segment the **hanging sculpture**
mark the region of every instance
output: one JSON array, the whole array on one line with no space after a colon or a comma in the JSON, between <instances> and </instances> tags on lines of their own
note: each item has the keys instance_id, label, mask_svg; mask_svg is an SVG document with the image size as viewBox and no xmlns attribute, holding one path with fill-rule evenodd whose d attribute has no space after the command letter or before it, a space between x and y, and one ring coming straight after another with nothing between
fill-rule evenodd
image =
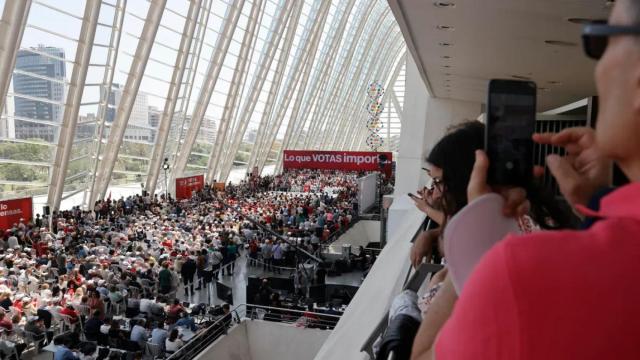
<instances>
[{"instance_id":1,"label":"hanging sculpture","mask_svg":"<svg viewBox=\"0 0 640 360\"><path fill-rule=\"evenodd\" d=\"M384 95L384 87L378 82L375 81L368 85L367 94L370 100L366 107L367 111L370 116L367 121L367 128L370 134L366 137L366 143L372 150L377 152L383 145L384 142L379 133L383 126L383 124L379 117L384 108L382 100L382 96Z\"/></svg>"}]
</instances>

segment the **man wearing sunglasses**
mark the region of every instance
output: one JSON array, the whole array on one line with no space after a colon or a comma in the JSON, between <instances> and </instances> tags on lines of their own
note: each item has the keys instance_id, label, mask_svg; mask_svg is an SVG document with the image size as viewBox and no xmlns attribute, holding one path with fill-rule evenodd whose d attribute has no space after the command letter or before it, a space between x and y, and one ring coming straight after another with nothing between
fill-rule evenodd
<instances>
[{"instance_id":1,"label":"man wearing sunglasses","mask_svg":"<svg viewBox=\"0 0 640 360\"><path fill-rule=\"evenodd\" d=\"M595 132L585 128L569 129L557 134L537 134L533 139L539 143L565 147L568 156L549 155L546 165L558 182L561 191L567 200L586 216L598 220L585 231L541 232L519 237L510 236L496 244L482 258L464 284L452 314L442 328L430 328L426 317L413 345L412 359L640 359L640 288L637 281L640 268L640 0L617 0L607 24L597 23L585 26L583 39L586 55L599 60L595 72L599 103L598 121ZM468 190L469 203L492 190L485 183L489 160L482 151L478 151ZM611 160L619 166L631 182L605 196L594 210L584 207L598 189L608 184L611 173ZM438 332L436 343L420 343L421 331ZM505 213L516 214L524 201L511 201L507 198ZM473 233L479 237L489 232L479 224ZM437 315L439 294L430 307L430 312Z\"/></svg>"}]
</instances>

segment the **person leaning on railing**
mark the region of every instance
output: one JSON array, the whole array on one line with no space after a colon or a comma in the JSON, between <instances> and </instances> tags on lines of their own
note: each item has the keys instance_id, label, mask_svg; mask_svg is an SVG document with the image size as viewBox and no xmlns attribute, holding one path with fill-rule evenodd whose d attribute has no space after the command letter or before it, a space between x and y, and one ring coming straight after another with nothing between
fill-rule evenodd
<instances>
[{"instance_id":1,"label":"person leaning on railing","mask_svg":"<svg viewBox=\"0 0 640 360\"><path fill-rule=\"evenodd\" d=\"M422 232L416 239L410 255L411 261L415 268L422 262L425 257L429 258L436 247L438 239L448 220L467 204L467 186L473 166L475 157L474 152L484 147L484 124L478 121L470 121L452 127L449 131L433 148L426 159L427 165L425 169L430 179L430 184L426 187L417 191L420 197L412 197L417 207L433 221L439 225L439 229ZM575 226L576 222L569 209L558 204L553 198L550 193L533 184L529 190L532 197L532 210L525 215L523 221L528 223L530 218L543 229L562 228L569 228Z\"/></svg>"},{"instance_id":2,"label":"person leaning on railing","mask_svg":"<svg viewBox=\"0 0 640 360\"><path fill-rule=\"evenodd\" d=\"M554 231L535 233L525 236L509 236L491 248L482 258L466 281L449 321L442 324L425 320L414 344L412 358L417 359L612 359L640 359L640 349L637 345L640 319L640 289L635 282L640 269L640 242L640 142L636 139L640 133L640 52L640 2L636 0L622 0L615 3L609 20L609 24L590 24L583 29L585 50L590 57L601 58L596 68L595 75L600 105L595 132L588 128L571 128L556 134L539 134L533 137L538 143L564 147L568 156L549 155L547 164L565 198L580 212L596 223L587 223L583 231ZM470 202L492 191L485 181L489 161L483 152L479 150L468 190ZM526 193L523 189L509 189L500 193L506 198L505 215L521 214L527 208ZM611 176L611 161L617 163L631 183L602 196ZM604 267L596 265L598 259L610 259ZM437 341L427 335L438 332ZM473 231L485 233L487 229L480 228Z\"/></svg>"},{"instance_id":3,"label":"person leaning on railing","mask_svg":"<svg viewBox=\"0 0 640 360\"><path fill-rule=\"evenodd\" d=\"M483 147L484 139L484 124L477 121L469 121L453 127L434 147L427 158L427 172L432 181L430 186L418 192L421 197L412 197L417 207L431 217L441 227L424 231L417 237L410 255L411 262L416 268L425 258L430 258L435 244L440 254L446 257L441 240L441 235L449 219L467 204L467 187L475 159L475 151ZM404 344L414 337L421 321L428 318L432 301L441 293L449 294L450 282L447 266L433 276L424 295L420 299L414 291L406 290L395 299L393 303L403 304L393 307L398 309L399 313L390 313L390 323L381 345L381 351L394 351L399 359L408 358L409 354ZM538 227L532 224L539 223L544 228L555 226L569 227L573 222L569 211L550 201L543 191L532 188L532 194L537 194L533 203L535 210L523 215L520 220L522 233ZM446 319L453 306L454 301L447 301L449 307L439 306L438 318L441 322ZM388 344L390 341L394 346Z\"/></svg>"},{"instance_id":4,"label":"person leaning on railing","mask_svg":"<svg viewBox=\"0 0 640 360\"><path fill-rule=\"evenodd\" d=\"M420 197L412 197L417 207L438 224L440 228L423 231L416 239L410 254L412 265L416 268L425 258L430 259L435 247L440 255L445 255L440 241L442 232L448 220L467 204L467 186L473 167L475 156L475 151L484 147L484 124L477 121L470 121L453 127L434 147L427 158L427 166L426 170L431 180L430 185L419 191ZM548 193L532 185L530 193L535 196L532 200L532 210L519 219L520 230L524 233L540 228L569 228L575 225L575 220L569 209L558 205ZM423 298L419 302L423 315L427 312L430 302L445 283L447 267L433 277L441 280L432 282Z\"/></svg>"}]
</instances>

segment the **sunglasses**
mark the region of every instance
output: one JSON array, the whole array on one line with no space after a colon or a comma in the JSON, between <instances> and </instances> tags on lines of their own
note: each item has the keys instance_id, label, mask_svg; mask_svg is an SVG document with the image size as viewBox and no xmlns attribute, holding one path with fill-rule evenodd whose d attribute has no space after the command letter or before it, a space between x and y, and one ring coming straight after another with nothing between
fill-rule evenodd
<instances>
[{"instance_id":1,"label":"sunglasses","mask_svg":"<svg viewBox=\"0 0 640 360\"><path fill-rule=\"evenodd\" d=\"M640 35L640 26L619 26L609 25L604 21L596 21L584 26L582 36L584 50L587 56L597 60L601 58L606 50L608 43L608 38L612 36L629 35Z\"/></svg>"}]
</instances>

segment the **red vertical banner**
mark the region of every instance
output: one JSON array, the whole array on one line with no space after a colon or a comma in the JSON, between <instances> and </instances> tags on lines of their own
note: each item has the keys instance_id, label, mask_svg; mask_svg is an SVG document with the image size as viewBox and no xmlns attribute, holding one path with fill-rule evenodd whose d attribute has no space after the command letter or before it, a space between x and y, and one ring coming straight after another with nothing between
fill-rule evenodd
<instances>
[{"instance_id":1,"label":"red vertical banner","mask_svg":"<svg viewBox=\"0 0 640 360\"><path fill-rule=\"evenodd\" d=\"M185 177L176 179L176 200L190 199L192 197L192 193L203 189L204 185L204 175L197 175L195 176Z\"/></svg>"},{"instance_id":2,"label":"red vertical banner","mask_svg":"<svg viewBox=\"0 0 640 360\"><path fill-rule=\"evenodd\" d=\"M31 221L33 216L33 202L31 197L24 198L0 201L0 229L4 230L9 229L15 224L19 223L20 219L24 219L24 223Z\"/></svg>"}]
</instances>

